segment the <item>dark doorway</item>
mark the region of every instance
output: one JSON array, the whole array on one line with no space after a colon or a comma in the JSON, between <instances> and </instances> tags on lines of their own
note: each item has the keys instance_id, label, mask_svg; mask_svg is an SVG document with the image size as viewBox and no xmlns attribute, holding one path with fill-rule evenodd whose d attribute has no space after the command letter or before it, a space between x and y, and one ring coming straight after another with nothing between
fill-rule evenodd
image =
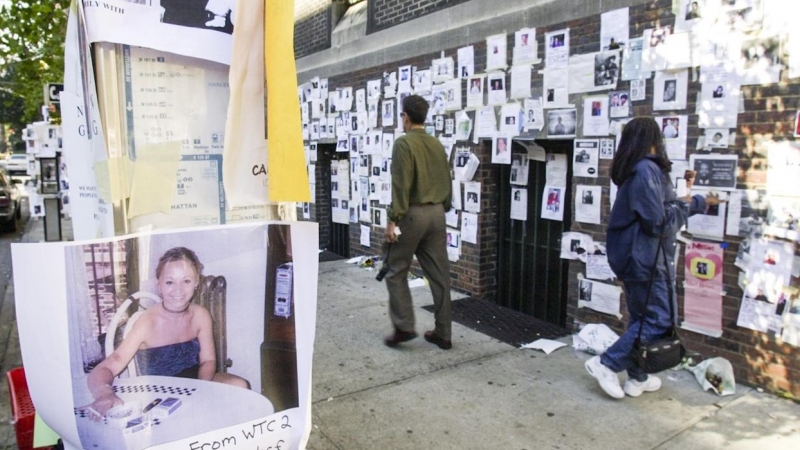
<instances>
[{"instance_id":1,"label":"dark doorway","mask_svg":"<svg viewBox=\"0 0 800 450\"><path fill-rule=\"evenodd\" d=\"M320 228L320 244L324 246L325 238L327 237L327 250L343 258L350 258L349 231L349 224L334 223L332 214L331 163L340 160L349 160L349 152L335 152L335 144L318 144L318 153L317 170L321 178L318 182L323 184L324 199L318 199L317 210ZM350 186L341 184L339 189L345 189L349 192ZM327 228L327 236L322 235Z\"/></svg>"},{"instance_id":2,"label":"dark doorway","mask_svg":"<svg viewBox=\"0 0 800 450\"><path fill-rule=\"evenodd\" d=\"M511 165L499 165L498 178L500 207L498 211L499 217L498 281L497 303L561 327L565 327L567 314L568 260L560 260L560 245L562 232L569 230L571 221L571 187L572 167L570 162L573 146L573 140L535 140L549 154L565 154L567 158L566 185L564 189L563 221L541 219L543 196L546 183L546 162L531 160L529 164L529 172L527 188L527 221L511 220L510 215L512 199ZM515 142L512 151L525 153L527 149Z\"/></svg>"}]
</instances>

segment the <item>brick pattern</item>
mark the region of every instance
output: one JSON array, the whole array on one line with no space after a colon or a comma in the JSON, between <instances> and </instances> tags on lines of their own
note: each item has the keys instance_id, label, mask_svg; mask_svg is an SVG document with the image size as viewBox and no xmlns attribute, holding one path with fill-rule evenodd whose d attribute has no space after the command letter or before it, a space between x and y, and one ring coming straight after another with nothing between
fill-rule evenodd
<instances>
[{"instance_id":1,"label":"brick pattern","mask_svg":"<svg viewBox=\"0 0 800 450\"><path fill-rule=\"evenodd\" d=\"M438 11L463 3L468 0L369 0L368 13L368 23L367 34L377 32L423 16Z\"/></svg>"},{"instance_id":2,"label":"brick pattern","mask_svg":"<svg viewBox=\"0 0 800 450\"><path fill-rule=\"evenodd\" d=\"M295 2L295 15L294 38L295 60L311 54L325 49L330 48L332 27L330 10L331 6L331 0L299 0Z\"/></svg>"},{"instance_id":3,"label":"brick pattern","mask_svg":"<svg viewBox=\"0 0 800 450\"><path fill-rule=\"evenodd\" d=\"M761 386L770 391L800 397L800 349L776 341L773 337L735 326L743 293L737 284L739 269L733 264L741 238L724 236L728 245L724 252L723 334L719 339L687 331L682 332L686 347L704 357L722 356L732 362L738 382ZM772 141L793 140L794 113L800 106L800 82L784 78L779 84L742 87L746 112L739 115L736 143L729 149L716 149L715 153L738 154L739 160L738 189L763 188L766 181L766 145ZM498 190L507 186L499 186L498 171L491 164L490 146L485 140L477 145L468 144L482 162L474 181L483 183L478 245L462 243L462 257L452 265L451 278L454 288L480 298L493 299L496 293L498 239L503 230L498 229L498 212ZM618 332L623 332L627 319L624 296L621 303L622 320L586 309L577 309L578 288L577 275L586 271L583 263L574 261L569 263L568 324L574 331L582 323L606 323ZM571 31L571 54L581 54L599 51L600 16L591 16L536 29L541 57L544 50L544 33L568 27ZM337 76L329 80L330 89L348 86L356 88L365 87L368 80L381 78L384 71L397 70L397 66L410 65L428 68L432 59L440 57L437 52ZM630 37L639 37L645 28L674 25L670 0L655 0L630 9ZM687 149L691 155L702 130L697 128L698 116L694 113L700 85L690 77L687 109L675 113L689 116ZM609 161L600 159L599 178L572 178L573 191L577 185L602 185L602 217L604 223L609 215ZM372 227L372 247L362 247L359 243L360 226L351 223L351 255L380 254L383 230ZM652 77L647 83L647 99L633 104L633 116L652 116L653 92ZM605 241L605 226L571 222L571 230L586 233L599 241ZM479 39L474 42L476 74L484 71L486 53L485 40ZM374 2L390 9L416 2L395 2L387 0ZM541 95L541 76L535 75L532 86L534 95ZM582 105L583 95L572 95L570 103ZM445 49L445 55L457 59L457 48ZM621 81L616 89L627 89L630 83ZM677 285L683 285L683 272L679 271ZM513 30L508 36L509 48L513 47ZM679 290L679 304L683 305L683 292ZM659 112L655 115L668 115L669 111ZM798 285L798 279L792 278L792 285Z\"/></svg>"},{"instance_id":4,"label":"brick pattern","mask_svg":"<svg viewBox=\"0 0 800 450\"><path fill-rule=\"evenodd\" d=\"M737 381L764 387L770 391L787 393L800 398L800 349L784 344L779 344L767 335L736 326L743 291L737 285L739 270L734 264L741 238L726 235L725 240L723 284L726 294L723 298L723 337L715 338L688 331L681 331L688 351L698 353L704 358L720 356L727 359L732 363ZM736 144L729 149L715 149L714 153L737 154L739 159L738 189L763 188L766 181L766 146L770 141L793 140L792 133L795 112L800 106L800 84L784 78L779 84L756 86L744 86L742 90L746 113L739 114ZM578 287L577 274L586 271L583 263L571 261L569 273L570 281L568 314L574 330L582 323L605 323L620 333L624 331L627 321L624 294L621 303L622 321L590 310L577 308ZM632 7L630 11L630 37L642 36L644 29L675 24L670 1L660 0L649 4ZM572 55L599 51L599 17L589 17L536 30L540 34L567 26L571 29ZM690 74L687 109L676 114L688 114L689 123L687 147L691 155L702 132L697 126L696 99L701 87L700 82L693 82ZM603 186L602 218L606 218L610 215L609 192L610 161L600 160L599 178L573 178L573 192L576 184L599 185ZM633 116L668 115L667 111L652 111L653 89L652 79L647 81L647 99L634 103ZM605 241L605 225L586 224L573 221L570 229L588 234L598 241ZM679 269L677 279L679 299L679 316L683 316L683 271ZM628 88L628 82L620 82L618 89ZM682 251L677 267L683 267ZM572 103L582 104L581 98L575 98ZM797 285L797 279L792 279L792 285Z\"/></svg>"}]
</instances>

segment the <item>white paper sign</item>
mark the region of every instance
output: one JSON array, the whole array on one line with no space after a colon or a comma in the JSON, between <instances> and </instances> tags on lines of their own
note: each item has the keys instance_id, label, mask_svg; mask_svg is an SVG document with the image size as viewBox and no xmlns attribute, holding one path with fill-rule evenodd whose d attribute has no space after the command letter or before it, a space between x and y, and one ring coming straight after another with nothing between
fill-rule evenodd
<instances>
[{"instance_id":1,"label":"white paper sign","mask_svg":"<svg viewBox=\"0 0 800 450\"><path fill-rule=\"evenodd\" d=\"M84 243L23 244L12 247L17 320L28 389L39 413L70 448L141 449L191 448L192 442L219 442L234 435L241 437L253 432L253 424L275 422L274 434L266 431L258 439L262 445L275 445L280 441L294 449L307 439L310 431L311 373L316 315L318 259L318 225L305 222L286 224L231 225L112 238L94 242L95 249ZM146 373L142 364L127 365L128 361L145 359L139 345L154 339L166 345L199 342L191 351L215 353L215 342L227 342L226 357L235 363L226 373L238 385L173 376L175 367L151 365ZM239 300L226 303L224 310L189 300L180 301L163 294L167 283L155 273L161 257L183 257L164 266L164 272L174 271L190 254L203 264L203 275L227 279L226 295ZM89 413L74 413L95 400L87 369L94 367L91 380L105 380L121 403L141 409L160 397L164 406L169 396L172 409L154 410L154 418L161 417L161 423L149 429L122 431L128 421L110 416L105 421L92 421ZM129 307L139 312L137 323L148 328L153 316L178 306L209 317L208 324L189 329L156 330L142 337L130 332L121 341L134 349L126 353L113 341L120 319ZM118 293L134 287L125 280L140 280L132 294L136 301L117 305L112 299L107 306L110 320L106 324L94 323L96 300L92 286L109 282L102 267L108 259L92 257L99 247L113 250L119 276L109 288ZM287 323L297 339L292 344L265 339L264 330L270 321ZM123 358L121 370L131 375L117 377L102 370L112 352ZM297 354L296 362L275 362L273 355L290 349ZM212 319L228 325L222 336L210 326ZM204 299L214 294L205 285L197 290ZM190 282L199 285L191 262L188 268ZM279 282L267 283L266 272L274 273ZM185 413L198 410L213 412L199 415ZM170 393L154 392L152 385ZM196 339L208 332L208 340ZM92 406L106 412L98 402ZM113 338L102 341L105 333ZM157 295L159 285L164 299ZM282 430L277 424L290 424ZM100 342L109 350L103 352ZM37 273L36 278L24 274Z\"/></svg>"},{"instance_id":2,"label":"white paper sign","mask_svg":"<svg viewBox=\"0 0 800 450\"><path fill-rule=\"evenodd\" d=\"M599 140L576 139L574 143L573 175L576 176L598 178L598 164L599 144Z\"/></svg>"},{"instance_id":3,"label":"white paper sign","mask_svg":"<svg viewBox=\"0 0 800 450\"><path fill-rule=\"evenodd\" d=\"M565 200L565 192L566 188L561 186L546 185L543 192L541 218L552 220L562 221L563 219Z\"/></svg>"},{"instance_id":4,"label":"white paper sign","mask_svg":"<svg viewBox=\"0 0 800 450\"><path fill-rule=\"evenodd\" d=\"M515 33L515 45L513 51L513 64L539 63L538 54L538 43L536 39L536 28L523 28Z\"/></svg>"},{"instance_id":5,"label":"white paper sign","mask_svg":"<svg viewBox=\"0 0 800 450\"><path fill-rule=\"evenodd\" d=\"M567 67L569 63L570 36L569 29L563 29L556 31L546 33L545 38L545 52L546 66L548 69L563 68Z\"/></svg>"},{"instance_id":6,"label":"white paper sign","mask_svg":"<svg viewBox=\"0 0 800 450\"><path fill-rule=\"evenodd\" d=\"M622 290L618 286L601 283L582 278L579 274L579 291L578 308L589 308L602 313L609 314L618 318L622 317L619 311L620 305L620 297Z\"/></svg>"},{"instance_id":7,"label":"white paper sign","mask_svg":"<svg viewBox=\"0 0 800 450\"><path fill-rule=\"evenodd\" d=\"M592 186L578 185L576 189L575 214L575 220L578 222L600 224L601 212L601 198L602 186Z\"/></svg>"},{"instance_id":8,"label":"white paper sign","mask_svg":"<svg viewBox=\"0 0 800 450\"><path fill-rule=\"evenodd\" d=\"M491 70L504 69L507 67L507 38L505 33L496 35L486 38L486 48L487 60L486 69L487 71Z\"/></svg>"},{"instance_id":9,"label":"white paper sign","mask_svg":"<svg viewBox=\"0 0 800 450\"><path fill-rule=\"evenodd\" d=\"M492 72L488 74L488 105L500 105L506 103L506 79L505 72Z\"/></svg>"},{"instance_id":10,"label":"white paper sign","mask_svg":"<svg viewBox=\"0 0 800 450\"><path fill-rule=\"evenodd\" d=\"M629 40L629 8L626 7L601 14L601 29L600 38L602 50L615 50L621 48L625 48Z\"/></svg>"},{"instance_id":11,"label":"white paper sign","mask_svg":"<svg viewBox=\"0 0 800 450\"><path fill-rule=\"evenodd\" d=\"M481 76L468 78L467 95L467 108L478 108L484 106L484 97L483 93L484 89L484 81L485 79L483 76Z\"/></svg>"},{"instance_id":12,"label":"white paper sign","mask_svg":"<svg viewBox=\"0 0 800 450\"><path fill-rule=\"evenodd\" d=\"M528 200L527 196L528 190L524 188L515 188L517 187L511 189L511 194L512 200L511 204L510 217L512 219L524 221L527 220L527 210Z\"/></svg>"},{"instance_id":13,"label":"white paper sign","mask_svg":"<svg viewBox=\"0 0 800 450\"><path fill-rule=\"evenodd\" d=\"M569 62L569 94L575 93L594 92L612 89L616 89L619 74L620 52L616 50L596 53L577 55L570 57Z\"/></svg>"},{"instance_id":14,"label":"white paper sign","mask_svg":"<svg viewBox=\"0 0 800 450\"><path fill-rule=\"evenodd\" d=\"M681 110L686 109L687 102L688 82L688 70L684 70L656 72L654 80L654 97L653 110Z\"/></svg>"},{"instance_id":15,"label":"white paper sign","mask_svg":"<svg viewBox=\"0 0 800 450\"><path fill-rule=\"evenodd\" d=\"M584 97L583 122L583 136L609 136L609 107L608 109L609 99L608 95L603 97Z\"/></svg>"},{"instance_id":16,"label":"white paper sign","mask_svg":"<svg viewBox=\"0 0 800 450\"><path fill-rule=\"evenodd\" d=\"M531 64L525 64L523 65L517 65L512 67L510 71L511 77L511 86L510 99L525 99L531 96Z\"/></svg>"},{"instance_id":17,"label":"white paper sign","mask_svg":"<svg viewBox=\"0 0 800 450\"><path fill-rule=\"evenodd\" d=\"M476 213L480 212L481 188L481 183L477 182L468 182L464 183L464 197L465 199L464 210Z\"/></svg>"},{"instance_id":18,"label":"white paper sign","mask_svg":"<svg viewBox=\"0 0 800 450\"><path fill-rule=\"evenodd\" d=\"M474 244L477 244L478 228L478 215L466 212L463 211L461 221L461 233L462 241Z\"/></svg>"}]
</instances>

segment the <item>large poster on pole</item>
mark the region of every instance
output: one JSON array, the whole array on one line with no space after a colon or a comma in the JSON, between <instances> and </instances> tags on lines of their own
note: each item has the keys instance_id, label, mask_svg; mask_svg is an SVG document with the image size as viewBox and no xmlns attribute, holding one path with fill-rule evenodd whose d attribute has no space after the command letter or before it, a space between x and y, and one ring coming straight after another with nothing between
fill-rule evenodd
<instances>
[{"instance_id":1,"label":"large poster on pole","mask_svg":"<svg viewBox=\"0 0 800 450\"><path fill-rule=\"evenodd\" d=\"M204 59L230 65L231 61L231 48L236 9L236 0L104 0L100 1L82 0L82 6L85 11L89 42L107 42L140 46L192 57Z\"/></svg>"},{"instance_id":2,"label":"large poster on pole","mask_svg":"<svg viewBox=\"0 0 800 450\"><path fill-rule=\"evenodd\" d=\"M64 90L61 94L63 141L63 156L67 165L71 168L69 194L75 239L89 239L114 236L113 208L108 197L103 195L104 188L109 185L108 174L103 172L101 168L109 166L104 134L97 97L93 66L83 19L77 4L71 6L66 36L64 62L65 66L64 81Z\"/></svg>"},{"instance_id":3,"label":"large poster on pole","mask_svg":"<svg viewBox=\"0 0 800 450\"><path fill-rule=\"evenodd\" d=\"M317 225L309 223L260 223L146 234L77 243L23 244L13 246L18 329L28 384L37 411L71 448L145 449L206 448L225 442L225 448L250 449L275 447L301 449L310 431L310 372L315 325L317 260Z\"/></svg>"}]
</instances>

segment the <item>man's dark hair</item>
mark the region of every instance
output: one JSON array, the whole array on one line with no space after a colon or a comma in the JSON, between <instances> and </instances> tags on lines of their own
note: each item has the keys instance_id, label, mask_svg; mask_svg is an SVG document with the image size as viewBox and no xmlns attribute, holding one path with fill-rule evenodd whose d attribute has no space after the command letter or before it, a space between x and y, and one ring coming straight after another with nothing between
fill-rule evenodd
<instances>
[{"instance_id":1,"label":"man's dark hair","mask_svg":"<svg viewBox=\"0 0 800 450\"><path fill-rule=\"evenodd\" d=\"M651 147L655 147L656 164L666 173L671 169L671 163L666 153L662 131L654 119L650 117L638 117L625 124L619 143L618 149L612 162L611 171L611 179L617 186L621 186L631 174L633 167L651 151Z\"/></svg>"},{"instance_id":2,"label":"man's dark hair","mask_svg":"<svg viewBox=\"0 0 800 450\"><path fill-rule=\"evenodd\" d=\"M428 102L422 97L418 95L411 95L402 100L402 111L408 116L411 123L417 125L424 124L428 112L429 106Z\"/></svg>"}]
</instances>

